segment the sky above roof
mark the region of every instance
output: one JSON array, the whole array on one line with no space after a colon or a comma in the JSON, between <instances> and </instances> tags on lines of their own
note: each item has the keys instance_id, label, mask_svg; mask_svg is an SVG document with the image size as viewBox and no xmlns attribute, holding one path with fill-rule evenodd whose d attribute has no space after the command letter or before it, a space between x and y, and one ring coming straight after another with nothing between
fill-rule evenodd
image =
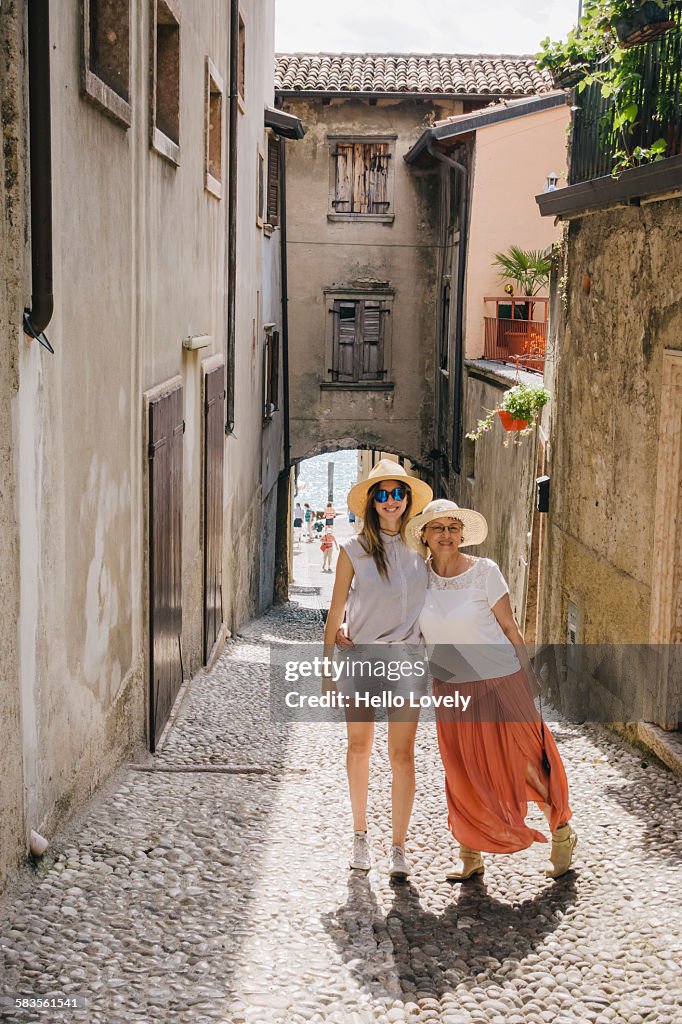
<instances>
[{"instance_id":1,"label":"sky above roof","mask_svg":"<svg viewBox=\"0 0 682 1024\"><path fill-rule=\"evenodd\" d=\"M310 51L498 53L536 53L543 37L561 38L576 22L579 0L475 0L474 4L463 0L381 0L347 0L342 4L334 4L327 0L276 0L276 48L279 52Z\"/></svg>"}]
</instances>

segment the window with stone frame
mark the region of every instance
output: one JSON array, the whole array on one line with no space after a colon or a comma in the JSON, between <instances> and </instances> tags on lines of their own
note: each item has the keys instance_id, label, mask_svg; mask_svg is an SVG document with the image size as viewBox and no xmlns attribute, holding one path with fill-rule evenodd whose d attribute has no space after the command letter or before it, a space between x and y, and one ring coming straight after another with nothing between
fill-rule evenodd
<instances>
[{"instance_id":1,"label":"window with stone frame","mask_svg":"<svg viewBox=\"0 0 682 1024\"><path fill-rule=\"evenodd\" d=\"M334 139L331 146L332 165L331 214L351 216L384 217L392 216L391 144L389 140L360 140Z\"/></svg>"},{"instance_id":2,"label":"window with stone frame","mask_svg":"<svg viewBox=\"0 0 682 1024\"><path fill-rule=\"evenodd\" d=\"M130 99L130 0L83 0L81 8L82 14L81 41L81 90L83 95L93 101L101 110L126 127L130 126L132 115Z\"/></svg>"},{"instance_id":3,"label":"window with stone frame","mask_svg":"<svg viewBox=\"0 0 682 1024\"><path fill-rule=\"evenodd\" d=\"M151 147L174 164L179 164L180 150L180 29L179 16L175 8L177 0L151 0L152 27L151 82L150 96L151 104Z\"/></svg>"},{"instance_id":4,"label":"window with stone frame","mask_svg":"<svg viewBox=\"0 0 682 1024\"><path fill-rule=\"evenodd\" d=\"M223 80L212 61L207 56L206 61L206 94L205 125L206 146L205 161L205 189L220 200L223 194L222 181L223 148L222 131L223 113L222 109L223 89Z\"/></svg>"},{"instance_id":5,"label":"window with stone frame","mask_svg":"<svg viewBox=\"0 0 682 1024\"><path fill-rule=\"evenodd\" d=\"M387 371L384 366L384 323L388 310L382 301L367 299L340 299L333 302L333 334L331 380L340 383L357 383L383 380Z\"/></svg>"}]
</instances>

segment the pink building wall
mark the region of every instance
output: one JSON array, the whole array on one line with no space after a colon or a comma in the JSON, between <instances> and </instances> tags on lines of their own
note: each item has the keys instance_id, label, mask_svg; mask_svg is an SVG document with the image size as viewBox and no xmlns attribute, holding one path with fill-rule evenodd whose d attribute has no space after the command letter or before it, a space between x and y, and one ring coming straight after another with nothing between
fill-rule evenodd
<instances>
[{"instance_id":1,"label":"pink building wall","mask_svg":"<svg viewBox=\"0 0 682 1024\"><path fill-rule=\"evenodd\" d=\"M560 106L479 129L476 134L475 161L468 258L465 321L465 352L467 358L481 358L484 350L484 296L502 295L504 283L492 265L495 252L506 250L512 244L528 249L544 249L560 237L561 229L540 216L534 197L543 190L547 175L552 171L560 174L560 185L565 184L567 159L566 132L570 117L569 106ZM495 305L488 304L488 315L495 315Z\"/></svg>"}]
</instances>

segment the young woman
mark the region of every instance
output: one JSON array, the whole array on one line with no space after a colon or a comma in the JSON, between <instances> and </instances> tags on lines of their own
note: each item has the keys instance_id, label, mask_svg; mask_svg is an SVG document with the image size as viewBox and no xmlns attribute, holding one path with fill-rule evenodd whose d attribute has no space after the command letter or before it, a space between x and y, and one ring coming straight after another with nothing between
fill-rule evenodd
<instances>
[{"instance_id":1,"label":"young woman","mask_svg":"<svg viewBox=\"0 0 682 1024\"><path fill-rule=\"evenodd\" d=\"M337 563L334 589L325 629L325 655L332 658L337 635L346 613L349 634L356 649L369 645L417 645L420 639L418 619L423 603L426 585L426 571L423 561L404 542L407 519L425 507L432 497L432 490L426 483L408 475L400 464L383 459L372 470L367 479L356 484L348 494L348 508L364 521L362 531L342 544ZM417 721L398 720L400 716L389 714L388 750L392 773L392 808L393 840L390 874L392 878L406 878L410 870L405 858L404 847L414 796L414 743ZM368 871L371 865L366 816L370 757L374 736L374 718L371 710L363 716L347 711L347 773L354 825L354 838L350 868ZM373 657L380 657L381 648L373 647ZM325 689L334 688L330 680L325 680Z\"/></svg>"},{"instance_id":2,"label":"young woman","mask_svg":"<svg viewBox=\"0 0 682 1024\"><path fill-rule=\"evenodd\" d=\"M333 573L332 565L333 551L335 546L338 551L339 546L335 536L330 528L327 528L322 537L320 548L322 552L322 572Z\"/></svg>"},{"instance_id":3,"label":"young woman","mask_svg":"<svg viewBox=\"0 0 682 1024\"><path fill-rule=\"evenodd\" d=\"M481 852L508 853L529 847L534 841L547 842L543 834L526 826L527 799L535 800L545 812L552 834L549 877L558 878L569 870L578 836L568 824L571 815L565 769L549 728L539 719L531 696L534 676L527 652L512 612L507 584L495 562L463 553L461 547L482 543L488 530L485 518L473 510L460 508L453 502L442 499L431 502L408 526L407 543L427 559L428 585L419 625L429 653L434 680L434 694L472 698L464 715L458 709L439 710L437 720L438 742L445 771L449 826L460 845L461 868L447 876L450 881L463 881L485 871Z\"/></svg>"}]
</instances>

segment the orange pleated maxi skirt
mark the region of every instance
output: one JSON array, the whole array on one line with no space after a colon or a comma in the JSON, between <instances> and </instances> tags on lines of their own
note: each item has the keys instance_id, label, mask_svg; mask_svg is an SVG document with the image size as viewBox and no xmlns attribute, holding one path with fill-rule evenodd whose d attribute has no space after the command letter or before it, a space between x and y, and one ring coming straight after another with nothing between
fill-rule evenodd
<instances>
[{"instance_id":1,"label":"orange pleated maxi skirt","mask_svg":"<svg viewBox=\"0 0 682 1024\"><path fill-rule=\"evenodd\" d=\"M479 851L493 853L511 853L529 847L534 842L547 842L546 836L525 824L529 799L544 807L545 799L526 779L529 763L548 790L548 802L551 809L550 830L569 820L572 814L568 801L568 784L562 760L548 726L544 724L544 744L549 770L543 765L543 738L540 717L532 699L525 672L521 670L512 675L466 683L448 683L434 679L434 695L472 696L466 711L439 707L436 719L439 748L445 771L449 828L460 845Z\"/></svg>"}]
</instances>

